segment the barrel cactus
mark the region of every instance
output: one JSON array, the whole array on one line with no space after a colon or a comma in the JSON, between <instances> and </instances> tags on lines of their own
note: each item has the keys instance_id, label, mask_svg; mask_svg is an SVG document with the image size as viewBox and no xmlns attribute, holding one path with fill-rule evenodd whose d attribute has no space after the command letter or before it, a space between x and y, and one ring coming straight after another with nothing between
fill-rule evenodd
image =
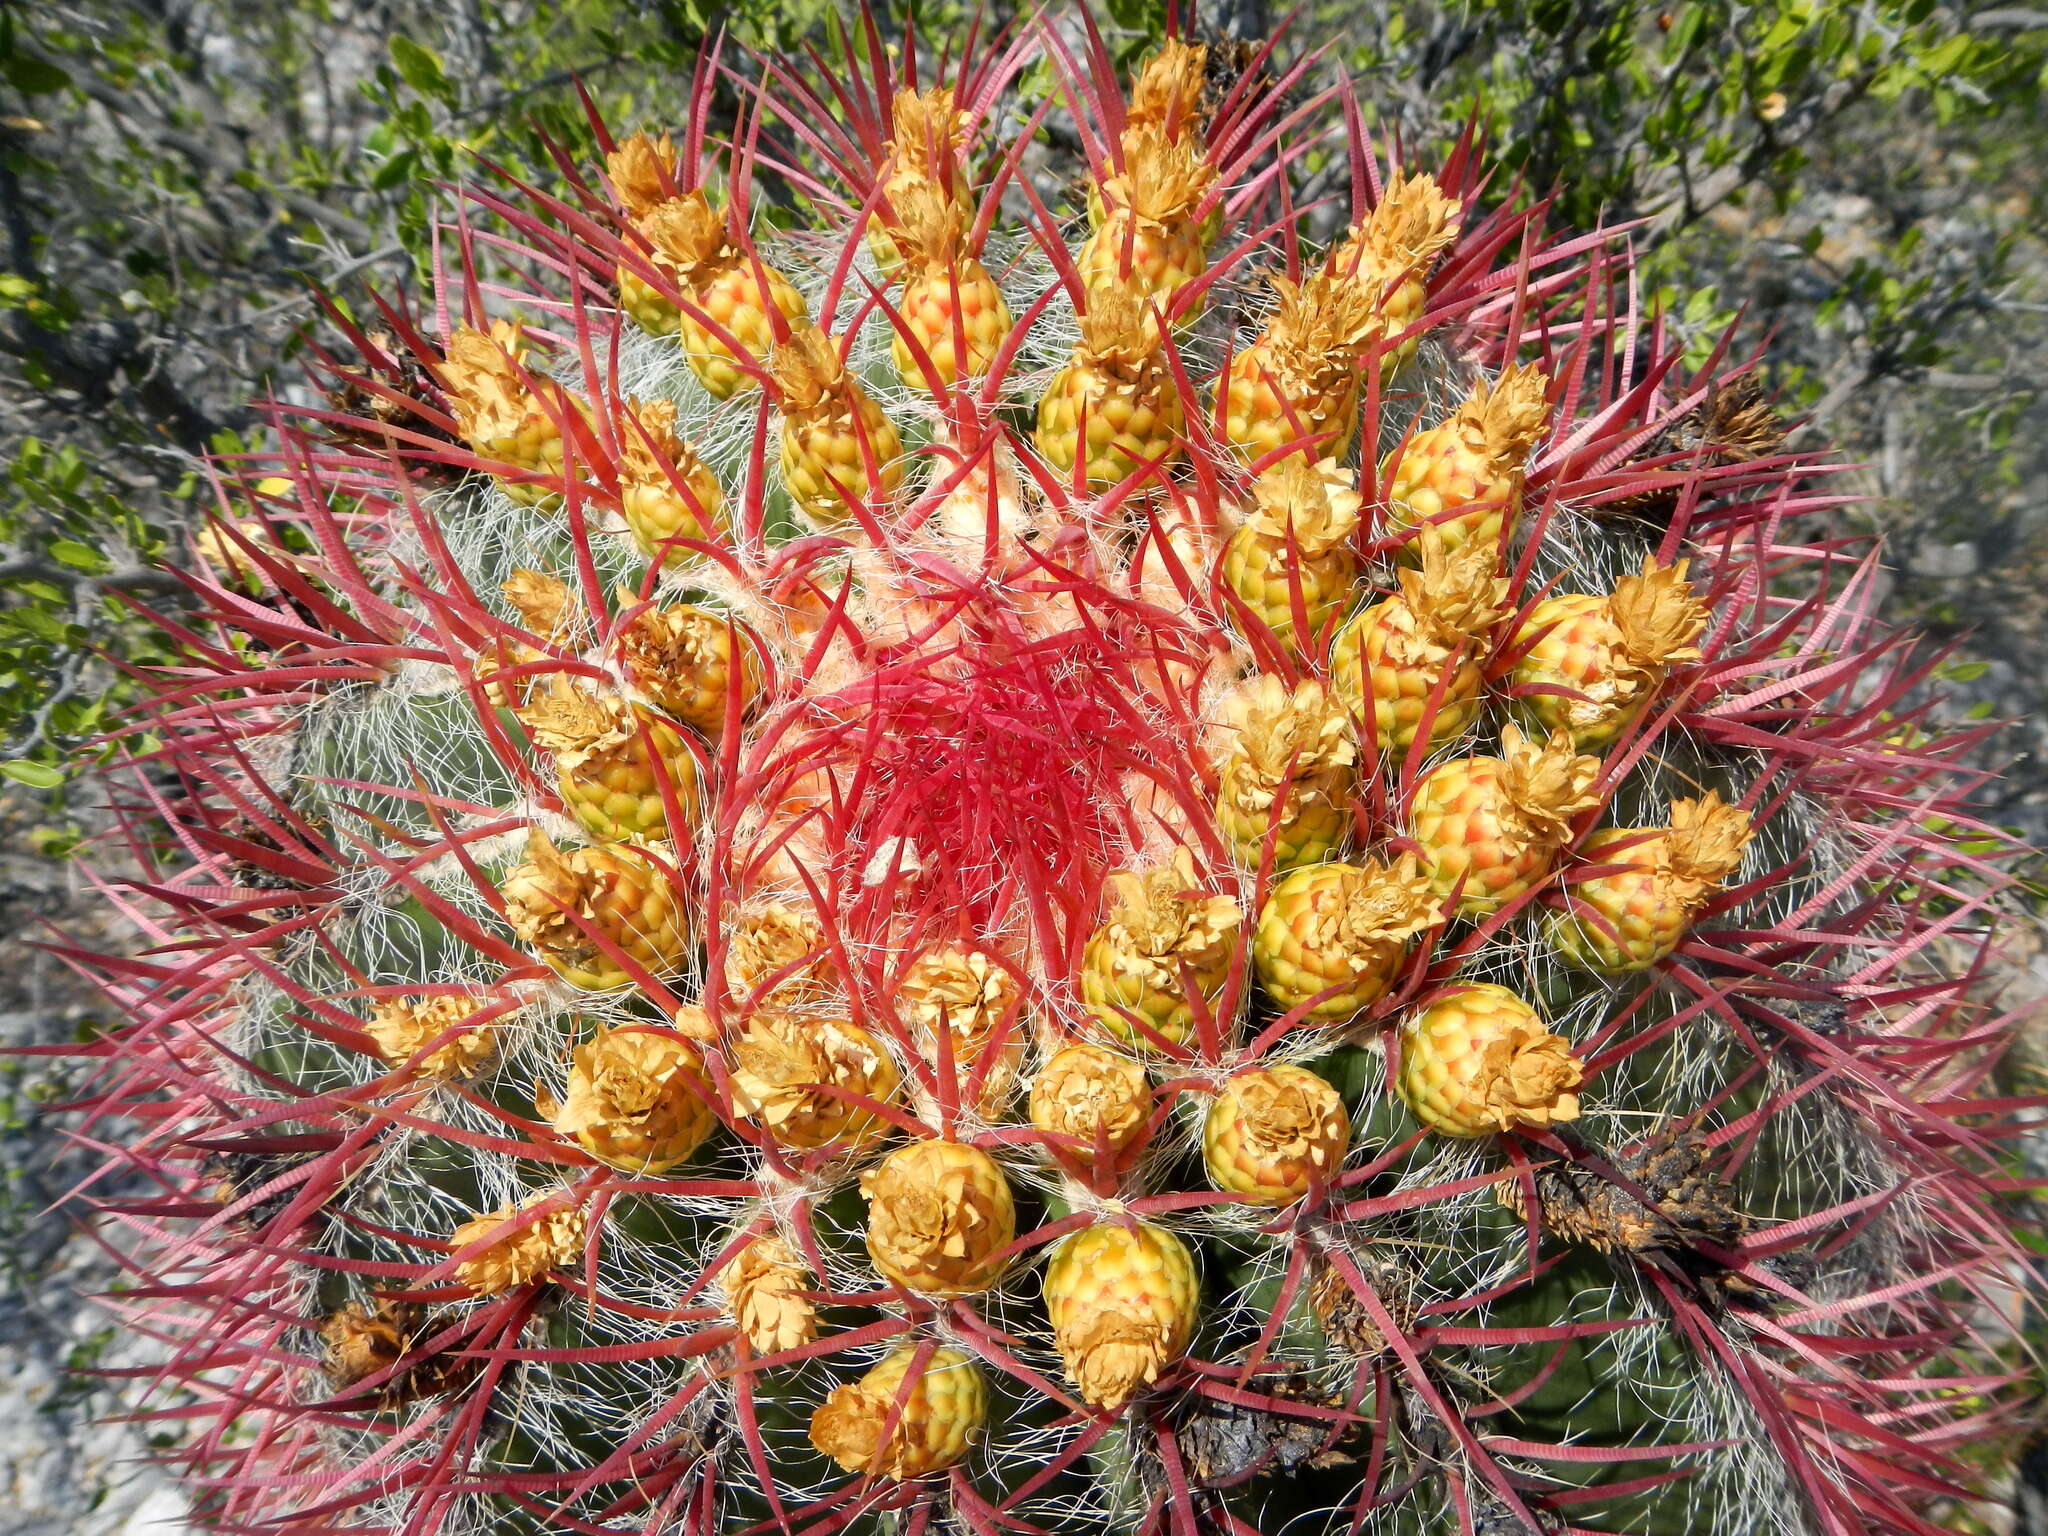
<instances>
[{"instance_id":1,"label":"barrel cactus","mask_svg":"<svg viewBox=\"0 0 2048 1536\"><path fill-rule=\"evenodd\" d=\"M98 1070L89 1129L147 1188L111 1206L135 1280L111 1302L165 1346L171 1450L222 1530L436 1532L1929 1531L1975 1494L1974 1455L2017 1394L1991 1302L2018 1249L2000 1214L1999 1018L1971 998L1994 938L2004 844L1968 816L1970 737L1943 733L1921 657L1872 618L1874 560L1841 533L1835 462L1795 440L1730 342L1680 333L1646 300L1621 233L1558 233L1465 142L1432 166L1381 158L1354 90L1308 57L1186 34L1120 70L1086 14L1053 13L944 55L858 24L839 56L706 55L675 122L614 138L548 189L486 176L445 230L430 303L334 314L317 394L275 403L271 450L215 467L220 509L171 630L182 646L111 778L126 837L101 860L105 898L153 942L93 966L129 1021L81 1048Z\"/></svg>"}]
</instances>

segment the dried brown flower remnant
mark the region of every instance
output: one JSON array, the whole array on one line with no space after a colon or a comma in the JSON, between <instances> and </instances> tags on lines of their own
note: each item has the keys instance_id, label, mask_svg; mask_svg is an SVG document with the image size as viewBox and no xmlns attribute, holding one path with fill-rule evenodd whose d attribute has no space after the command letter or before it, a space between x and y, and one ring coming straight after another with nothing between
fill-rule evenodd
<instances>
[{"instance_id":1,"label":"dried brown flower remnant","mask_svg":"<svg viewBox=\"0 0 2048 1536\"><path fill-rule=\"evenodd\" d=\"M393 1366L408 1348L419 1316L417 1307L378 1300L371 1309L353 1302L325 1317L317 1331L324 1347L322 1370L337 1388L347 1388Z\"/></svg>"},{"instance_id":2,"label":"dried brown flower remnant","mask_svg":"<svg viewBox=\"0 0 2048 1536\"><path fill-rule=\"evenodd\" d=\"M1658 526L1666 523L1700 470L1746 464L1778 453L1784 446L1787 426L1752 372L1713 387L1705 400L1664 424L1639 451L1638 460L1651 461L1681 453L1687 457L1657 469L1632 465L1654 484L1620 498L1589 507L1594 516L1638 519ZM1708 494L1711 482L1703 482L1701 495Z\"/></svg>"},{"instance_id":3,"label":"dried brown flower remnant","mask_svg":"<svg viewBox=\"0 0 2048 1536\"><path fill-rule=\"evenodd\" d=\"M1284 1372L1256 1377L1246 1388L1273 1403L1267 1406L1199 1393L1190 1394L1175 1416L1175 1441L1194 1481L1206 1487L1229 1487L1261 1475L1290 1474L1302 1466L1317 1469L1345 1465L1357 1459L1344 1447L1365 1436L1366 1422L1355 1417L1334 1420L1326 1413L1292 1417L1281 1405L1293 1401L1311 1409L1345 1411L1344 1399L1318 1390L1303 1372Z\"/></svg>"},{"instance_id":4,"label":"dried brown flower remnant","mask_svg":"<svg viewBox=\"0 0 2048 1536\"><path fill-rule=\"evenodd\" d=\"M1679 1252L1702 1242L1722 1248L1735 1246L1751 1226L1737 1203L1735 1188L1710 1164L1711 1148L1697 1131L1667 1122L1631 1151L1614 1158L1617 1169L1649 1202L1594 1169L1574 1164L1544 1166L1534 1173L1543 1230L1566 1241L1585 1244L1607 1253ZM1526 1212L1526 1190L1521 1178L1508 1178L1493 1187L1502 1204L1520 1216Z\"/></svg>"},{"instance_id":5,"label":"dried brown flower remnant","mask_svg":"<svg viewBox=\"0 0 2048 1536\"><path fill-rule=\"evenodd\" d=\"M322 1370L339 1395L359 1401L367 1394L368 1401L384 1412L459 1389L482 1370L483 1360L439 1352L422 1356L360 1393L348 1390L399 1365L403 1357L448 1327L448 1313L429 1314L418 1306L381 1299L367 1305L355 1301L328 1315L317 1330L323 1347Z\"/></svg>"}]
</instances>

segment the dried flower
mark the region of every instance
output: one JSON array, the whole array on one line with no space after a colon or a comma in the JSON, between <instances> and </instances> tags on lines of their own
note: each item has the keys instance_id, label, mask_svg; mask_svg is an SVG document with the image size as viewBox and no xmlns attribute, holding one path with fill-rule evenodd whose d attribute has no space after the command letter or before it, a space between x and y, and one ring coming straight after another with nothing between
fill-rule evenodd
<instances>
[{"instance_id":1,"label":"dried flower","mask_svg":"<svg viewBox=\"0 0 2048 1536\"><path fill-rule=\"evenodd\" d=\"M1088 1158L1101 1145L1113 1159L1138 1143L1147 1132L1153 1103L1143 1064L1088 1043L1073 1043L1059 1049L1039 1071L1032 1086L1029 1107L1032 1124L1052 1136L1071 1138L1080 1145L1066 1149Z\"/></svg>"},{"instance_id":2,"label":"dried flower","mask_svg":"<svg viewBox=\"0 0 2048 1536\"><path fill-rule=\"evenodd\" d=\"M817 1311L809 1296L813 1275L794 1249L778 1236L763 1236L750 1241L734 1258L722 1276L722 1285L733 1317L756 1356L776 1355L814 1340L818 1333Z\"/></svg>"},{"instance_id":3,"label":"dried flower","mask_svg":"<svg viewBox=\"0 0 2048 1536\"><path fill-rule=\"evenodd\" d=\"M1007 1179L993 1159L977 1148L954 1142L927 1140L904 1146L861 1177L861 1190L869 1205L867 1247L878 1272L907 1289L935 1295L965 1295L985 1290L998 1279L1009 1258L1004 1252L1015 1237L1014 1207Z\"/></svg>"},{"instance_id":4,"label":"dried flower","mask_svg":"<svg viewBox=\"0 0 2048 1536\"><path fill-rule=\"evenodd\" d=\"M822 992L834 984L835 970L820 922L812 912L772 900L741 913L728 937L725 958L725 979L734 996L748 1002L757 990L766 988L760 1002L788 1002Z\"/></svg>"},{"instance_id":5,"label":"dried flower","mask_svg":"<svg viewBox=\"0 0 2048 1536\"><path fill-rule=\"evenodd\" d=\"M730 1047L734 1106L739 1113L759 1122L779 1143L796 1148L816 1148L835 1142L857 1144L884 1132L888 1125L866 1106L852 1101L848 1094L884 1102L894 1099L901 1079L896 1067L872 1035L843 1019L814 1017L775 1009L759 1009L749 1016L745 1031Z\"/></svg>"},{"instance_id":6,"label":"dried flower","mask_svg":"<svg viewBox=\"0 0 2048 1536\"><path fill-rule=\"evenodd\" d=\"M571 1138L600 1161L637 1173L659 1173L689 1158L715 1129L716 1119L696 1051L675 1036L649 1028L633 1027L608 1030L574 1049L565 1099L558 1104L550 1094L537 1097L538 1106L558 1133Z\"/></svg>"},{"instance_id":7,"label":"dried flower","mask_svg":"<svg viewBox=\"0 0 2048 1536\"><path fill-rule=\"evenodd\" d=\"M458 1252L475 1244L486 1245L456 1263L455 1278L477 1296L493 1295L542 1280L551 1271L581 1259L585 1245L586 1223L582 1209L561 1207L558 1191L540 1191L517 1203L474 1217L460 1226L450 1235L451 1246ZM554 1207L531 1219L529 1213L542 1206Z\"/></svg>"},{"instance_id":8,"label":"dried flower","mask_svg":"<svg viewBox=\"0 0 2048 1536\"><path fill-rule=\"evenodd\" d=\"M444 1079L468 1075L487 1065L497 1050L496 1034L489 1026L463 1030L417 1061L413 1060L428 1044L476 1014L484 1006L476 998L445 996L419 1001L389 1000L376 1003L364 1027L375 1043L380 1056L396 1067L412 1061L419 1076Z\"/></svg>"}]
</instances>

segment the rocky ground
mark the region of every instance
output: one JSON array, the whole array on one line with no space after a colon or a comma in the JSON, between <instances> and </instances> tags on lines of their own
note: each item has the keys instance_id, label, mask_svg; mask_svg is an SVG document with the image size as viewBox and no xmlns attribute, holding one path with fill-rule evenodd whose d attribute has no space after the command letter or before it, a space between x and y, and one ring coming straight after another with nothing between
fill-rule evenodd
<instances>
[{"instance_id":1,"label":"rocky ground","mask_svg":"<svg viewBox=\"0 0 2048 1536\"><path fill-rule=\"evenodd\" d=\"M81 1228L72 1190L95 1169L98 1157L60 1142L43 1110L76 1080L33 1057L0 1060L0 1533L10 1536L178 1536L190 1529L185 1498L168 1475L150 1464L146 1428L113 1419L128 1403L129 1382L98 1379L92 1371L149 1366L153 1347L116 1330L108 1316L86 1299L116 1283L119 1265ZM46 1045L75 1037L99 1016L90 988L31 947L45 921L91 925L90 909L76 898L65 865L16 853L0 858L0 1048ZM0 846L19 848L24 844L21 809L0 801Z\"/></svg>"}]
</instances>

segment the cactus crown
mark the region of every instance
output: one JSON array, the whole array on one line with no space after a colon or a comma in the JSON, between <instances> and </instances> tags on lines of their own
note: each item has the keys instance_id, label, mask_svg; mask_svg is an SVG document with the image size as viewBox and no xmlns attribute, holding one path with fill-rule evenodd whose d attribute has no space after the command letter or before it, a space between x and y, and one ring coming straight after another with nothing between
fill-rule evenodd
<instances>
[{"instance_id":1,"label":"cactus crown","mask_svg":"<svg viewBox=\"0 0 2048 1536\"><path fill-rule=\"evenodd\" d=\"M1972 1448L2021 1395L1983 1346L2022 1250L1998 1207L2009 1106L1981 1097L2006 1026L1970 995L2005 887L1965 801L1978 731L1941 727L1911 647L1873 620L1867 567L1846 556L1831 468L1787 441L1731 338L1696 369L1611 233L1553 234L1464 139L1426 174L1375 162L1360 100L1312 55L1177 36L1125 86L1090 17L1044 14L946 50L865 18L817 57L705 51L667 138L636 136L549 187L490 185L449 229L428 305L383 300L375 336L335 306L319 408L273 403L274 444L214 469L220 513L139 736L114 751L103 886L144 947L88 965L131 1022L90 1042L92 1134L136 1174L111 1212L138 1282L110 1302L168 1350L165 1427L223 1531L774 1533L1738 1531L1923 1536L1970 1492ZM1566 696L1604 706L1544 741L1520 733Z\"/></svg>"}]
</instances>

